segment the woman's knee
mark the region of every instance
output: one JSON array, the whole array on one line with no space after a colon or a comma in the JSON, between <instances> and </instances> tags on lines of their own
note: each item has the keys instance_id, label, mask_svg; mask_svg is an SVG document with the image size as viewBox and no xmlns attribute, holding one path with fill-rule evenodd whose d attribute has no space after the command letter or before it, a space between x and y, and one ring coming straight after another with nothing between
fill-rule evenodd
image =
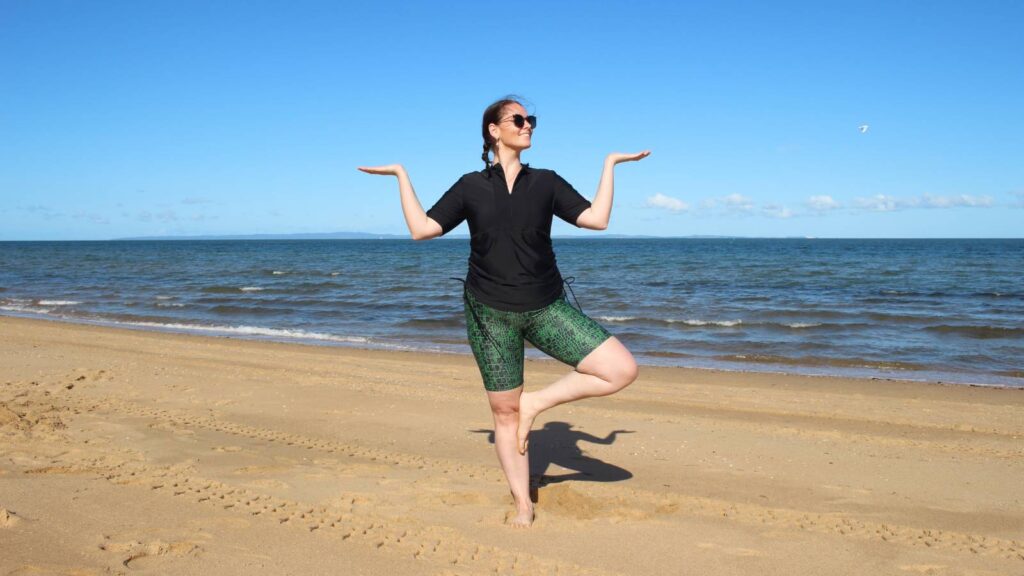
<instances>
[{"instance_id":1,"label":"woman's knee","mask_svg":"<svg viewBox=\"0 0 1024 576\"><path fill-rule=\"evenodd\" d=\"M623 389L636 380L639 374L639 367L631 354L628 353L616 362L609 371L607 379L610 388L613 393Z\"/></svg>"},{"instance_id":2,"label":"woman's knee","mask_svg":"<svg viewBox=\"0 0 1024 576\"><path fill-rule=\"evenodd\" d=\"M496 426L512 426L518 424L519 414L519 406L518 402L509 402L491 403L491 410Z\"/></svg>"},{"instance_id":3,"label":"woman's knee","mask_svg":"<svg viewBox=\"0 0 1024 576\"><path fill-rule=\"evenodd\" d=\"M621 388L624 388L636 380L639 375L639 366L632 355L630 353L627 358L623 360L622 364L620 366L617 381Z\"/></svg>"},{"instance_id":4,"label":"woman's knee","mask_svg":"<svg viewBox=\"0 0 1024 576\"><path fill-rule=\"evenodd\" d=\"M620 342L614 342L618 345L609 346L607 353L601 360L601 365L595 374L608 382L608 386L613 394L629 385L640 375L640 368L629 349Z\"/></svg>"},{"instance_id":5,"label":"woman's knee","mask_svg":"<svg viewBox=\"0 0 1024 576\"><path fill-rule=\"evenodd\" d=\"M519 416L517 411L515 412L493 412L494 423L496 427L514 427L518 426Z\"/></svg>"},{"instance_id":6,"label":"woman's knee","mask_svg":"<svg viewBox=\"0 0 1024 576\"><path fill-rule=\"evenodd\" d=\"M617 340L613 338L604 344L577 367L579 371L597 376L608 383L608 395L624 388L636 380L639 374L639 367L630 351Z\"/></svg>"}]
</instances>

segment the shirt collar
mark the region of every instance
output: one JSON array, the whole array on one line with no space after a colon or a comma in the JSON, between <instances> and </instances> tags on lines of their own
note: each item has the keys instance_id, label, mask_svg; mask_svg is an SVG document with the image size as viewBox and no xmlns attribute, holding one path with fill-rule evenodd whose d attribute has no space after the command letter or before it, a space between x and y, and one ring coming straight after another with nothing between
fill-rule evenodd
<instances>
[{"instance_id":1,"label":"shirt collar","mask_svg":"<svg viewBox=\"0 0 1024 576\"><path fill-rule=\"evenodd\" d=\"M486 176L490 179L492 172L496 172L504 176L504 172L503 168L499 163L495 163L485 169ZM521 163L521 173L526 174L530 172L530 168L528 163Z\"/></svg>"}]
</instances>

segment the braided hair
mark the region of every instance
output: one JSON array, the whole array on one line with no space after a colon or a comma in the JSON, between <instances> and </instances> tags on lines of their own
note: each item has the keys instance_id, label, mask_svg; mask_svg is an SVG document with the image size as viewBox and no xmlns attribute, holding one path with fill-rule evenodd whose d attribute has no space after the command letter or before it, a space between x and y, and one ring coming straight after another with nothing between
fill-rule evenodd
<instances>
[{"instance_id":1,"label":"braided hair","mask_svg":"<svg viewBox=\"0 0 1024 576\"><path fill-rule=\"evenodd\" d=\"M499 122L503 109L510 104L520 104L519 99L514 96L510 95L496 101L486 108L483 115L482 124L483 150L481 158L485 164L485 168L490 168L492 164L489 153L496 148L497 143L491 136L488 128L490 124Z\"/></svg>"}]
</instances>

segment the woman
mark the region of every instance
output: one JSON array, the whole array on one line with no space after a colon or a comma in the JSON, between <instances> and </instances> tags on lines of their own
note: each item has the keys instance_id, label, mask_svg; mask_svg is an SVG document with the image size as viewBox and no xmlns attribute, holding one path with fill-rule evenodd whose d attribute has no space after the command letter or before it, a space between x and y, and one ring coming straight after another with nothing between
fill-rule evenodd
<instances>
[{"instance_id":1,"label":"woman","mask_svg":"<svg viewBox=\"0 0 1024 576\"><path fill-rule=\"evenodd\" d=\"M574 225L595 230L607 229L612 205L614 166L622 162L639 160L649 155L649 151L633 154L612 153L606 159L594 203L588 201L553 171L533 168L521 163L521 152L529 148L536 121L517 100L507 98L495 102L484 111L482 126L484 170L465 174L428 212L423 211L405 169L399 164L357 168L365 173L397 176L405 219L413 239L422 240L440 237L468 218L471 237L471 254L463 295L468 337L486 388L495 424L494 444L517 507L510 523L518 528L532 525L535 510L529 496L528 434L536 417L545 410L566 402L615 393L634 381L639 373L635 359L617 338L569 304L562 287L563 280L556 265L549 234L553 214ZM545 388L531 393L522 391L524 340L576 369Z\"/></svg>"}]
</instances>

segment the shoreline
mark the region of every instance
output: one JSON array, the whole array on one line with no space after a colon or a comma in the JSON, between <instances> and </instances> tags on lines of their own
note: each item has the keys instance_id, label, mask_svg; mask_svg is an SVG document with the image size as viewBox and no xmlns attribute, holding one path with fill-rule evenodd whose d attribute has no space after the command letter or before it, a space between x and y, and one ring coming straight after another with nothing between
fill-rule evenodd
<instances>
[{"instance_id":1,"label":"shoreline","mask_svg":"<svg viewBox=\"0 0 1024 576\"><path fill-rule=\"evenodd\" d=\"M493 420L471 356L319 346L103 327L3 317L0 331L0 572L101 573L322 573L328 565L353 574L661 574L685 563L694 573L815 575L926 572L947 575L1015 573L1024 568L1024 513L1018 479L1024 474L1024 396L1014 389L645 366L635 384L615 395L560 406L539 416L531 437L530 463L538 485L537 522L529 531L504 526L512 505L490 441ZM526 387L543 386L569 369L558 362L527 360Z\"/></svg>"},{"instance_id":2,"label":"shoreline","mask_svg":"<svg viewBox=\"0 0 1024 576\"><path fill-rule=\"evenodd\" d=\"M231 332L240 327L227 327L195 325L146 325L104 320L58 318L35 312L6 311L0 311L0 318L15 318L25 320L163 334L176 334L253 342L270 342L303 346L396 352L452 355L472 358L472 352L455 350L422 348L412 344L373 344L369 338L333 336L329 339L300 336L305 331L248 327L254 330L298 334L294 337ZM874 368L830 367L830 371L820 371L820 365L787 364L793 370L769 369L778 365L752 362L748 368L738 363L736 368L729 367L729 363L722 361L708 361L708 366L700 366L665 363L650 363L648 357L640 356L637 363L644 368L677 368L685 370L703 370L736 374L757 374L819 378L845 378L861 380L898 381L947 386L960 386L1024 390L1024 383L1007 383L1006 380L1020 380L992 373L986 376L999 381L984 382L968 380L963 374L932 371L917 371L918 377L890 372ZM527 343L526 360L559 363L533 348Z\"/></svg>"}]
</instances>

